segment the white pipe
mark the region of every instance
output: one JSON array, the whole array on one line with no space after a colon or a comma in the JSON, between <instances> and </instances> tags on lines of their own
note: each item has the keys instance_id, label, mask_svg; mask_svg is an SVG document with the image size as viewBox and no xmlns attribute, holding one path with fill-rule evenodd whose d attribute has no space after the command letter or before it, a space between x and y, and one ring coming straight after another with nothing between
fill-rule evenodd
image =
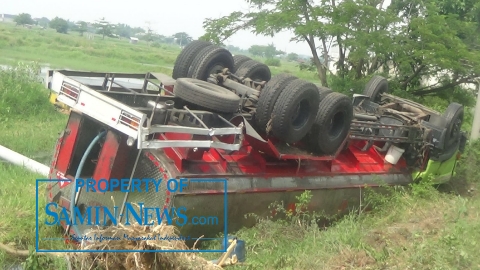
<instances>
[{"instance_id":1,"label":"white pipe","mask_svg":"<svg viewBox=\"0 0 480 270\"><path fill-rule=\"evenodd\" d=\"M48 177L50 169L49 167L42 164L36 161L22 155L7 148L0 145L0 158L19 166L22 166L30 171L40 174L43 176Z\"/></svg>"},{"instance_id":2,"label":"white pipe","mask_svg":"<svg viewBox=\"0 0 480 270\"><path fill-rule=\"evenodd\" d=\"M480 80L477 80L477 100L475 109L474 113L474 117L472 125L471 135L471 139L472 141L478 139L480 136Z\"/></svg>"}]
</instances>

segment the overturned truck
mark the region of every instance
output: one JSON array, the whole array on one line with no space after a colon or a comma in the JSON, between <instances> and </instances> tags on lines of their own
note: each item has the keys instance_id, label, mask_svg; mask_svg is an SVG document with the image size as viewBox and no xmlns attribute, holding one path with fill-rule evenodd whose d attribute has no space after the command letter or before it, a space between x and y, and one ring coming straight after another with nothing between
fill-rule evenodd
<instances>
[{"instance_id":1,"label":"overturned truck","mask_svg":"<svg viewBox=\"0 0 480 270\"><path fill-rule=\"evenodd\" d=\"M378 188L382 185L405 185L431 176L439 183L447 181L453 173L459 155L464 149L466 138L462 131L463 107L453 102L442 114L420 104L388 94L388 80L375 75L366 86L363 94L349 97L288 74L271 75L268 66L242 55L234 56L226 49L203 41L194 41L183 49L176 61L172 77L157 73L135 74L52 70L48 72L47 87L52 90L53 100L67 105L71 110L66 128L60 134L51 165L50 178L56 180L48 184L45 197L71 213L75 207L83 211L90 206L102 206L112 210L118 206L123 214L127 203L143 203L143 207L167 209L185 207L187 217L217 217L218 222L198 226L188 223L180 227L180 231L193 237L213 237L220 232L231 232L255 222L245 216L248 212L262 216L271 215L268 205L281 200L290 208L296 201L296 196L309 189L313 196L308 208L330 215L344 213L360 205L365 187ZM128 179L129 187L135 179L164 179L156 189L153 181L148 192L122 192L118 190L101 190L113 179ZM94 192L75 188L76 179L103 179ZM82 235L92 226L62 222L70 235ZM169 192L167 179L184 179L188 185L179 192ZM199 182L198 180L226 179L227 185L222 182ZM110 225L112 220L103 220L102 225Z\"/></svg>"}]
</instances>

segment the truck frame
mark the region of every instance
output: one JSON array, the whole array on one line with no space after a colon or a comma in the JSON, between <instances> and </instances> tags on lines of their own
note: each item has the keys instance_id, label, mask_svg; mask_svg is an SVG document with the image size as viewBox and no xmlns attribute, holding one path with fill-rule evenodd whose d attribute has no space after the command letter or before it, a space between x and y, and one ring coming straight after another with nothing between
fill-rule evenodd
<instances>
[{"instance_id":1,"label":"truck frame","mask_svg":"<svg viewBox=\"0 0 480 270\"><path fill-rule=\"evenodd\" d=\"M144 202L146 206L169 208L181 205L186 207L188 216L217 216L221 222L227 216L228 224L226 234L255 223L255 219L244 217L250 212L264 217L272 214L267 206L276 201L283 201L288 208L294 209L297 196L306 190L313 192L309 209L322 211L327 215L340 215L359 207L367 187L381 190L382 185L407 185L422 178L435 177L437 183L448 181L453 174L459 155L464 149L466 137L459 129L463 120L463 107L453 102L443 115L415 102L388 94L384 78L375 75L362 95L355 95L351 101L352 114L345 135L334 150L326 154L312 152L309 142L288 143L264 133L255 123L255 107L259 95L272 80L251 79L254 75L242 74L241 64L237 67L226 64L208 72L207 76L173 77L157 73L131 74L52 70L47 73L46 85L52 92L51 100L69 106L71 110L65 130L60 134L52 161L49 178L58 180L48 184L46 192L47 201L57 203L68 210L74 206L121 206L122 212L126 202ZM188 179L188 189L171 194L164 183L158 193L86 192L76 192L72 186L77 178L110 179L138 178L171 179ZM184 99L178 89L191 85L190 90L201 87L235 94L242 101L230 112L220 112L197 105ZM213 237L223 231L225 223L220 223L206 227L184 225L180 232L198 236ZM225 186L219 182L199 183L194 179L227 179L228 204L224 205ZM69 226L65 223L66 233L80 235L90 227L82 225ZM332 97L339 94L319 87L320 95ZM196 58L203 58L209 52L196 50ZM195 67L195 60L190 60L187 65ZM210 51L217 49L216 45L209 45Z\"/></svg>"}]
</instances>

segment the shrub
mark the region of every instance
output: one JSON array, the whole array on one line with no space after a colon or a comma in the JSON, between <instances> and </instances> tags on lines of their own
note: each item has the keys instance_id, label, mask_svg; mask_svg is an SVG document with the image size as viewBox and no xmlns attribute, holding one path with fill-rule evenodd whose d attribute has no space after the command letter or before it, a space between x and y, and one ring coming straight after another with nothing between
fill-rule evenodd
<instances>
[{"instance_id":1,"label":"shrub","mask_svg":"<svg viewBox=\"0 0 480 270\"><path fill-rule=\"evenodd\" d=\"M10 119L24 119L32 116L54 111L53 106L49 103L48 98L49 93L41 84L39 76L40 68L37 63L26 64L24 63L19 63L12 67L8 67L4 69L0 69L0 122Z\"/></svg>"},{"instance_id":2,"label":"shrub","mask_svg":"<svg viewBox=\"0 0 480 270\"><path fill-rule=\"evenodd\" d=\"M269 66L273 66L280 67L281 65L281 61L278 59L274 58L270 58L265 60L265 64Z\"/></svg>"}]
</instances>

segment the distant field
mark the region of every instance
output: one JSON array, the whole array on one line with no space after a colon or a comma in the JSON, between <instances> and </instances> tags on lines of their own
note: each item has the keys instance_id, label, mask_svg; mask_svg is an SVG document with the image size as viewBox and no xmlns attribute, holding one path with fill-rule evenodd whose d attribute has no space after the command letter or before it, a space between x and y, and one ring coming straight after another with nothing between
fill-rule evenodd
<instances>
[{"instance_id":1,"label":"distant field","mask_svg":"<svg viewBox=\"0 0 480 270\"><path fill-rule=\"evenodd\" d=\"M136 44L130 44L126 38L119 39L109 38L102 39L100 35L95 35L93 40L74 32L67 34L60 34L51 29L27 29L20 26L16 27L10 24L0 23L0 64L12 64L18 60L39 62L43 65L48 65L52 68L63 68L103 72L160 72L171 75L175 60L181 49L177 46L166 44L157 44L153 46L145 41L140 41ZM320 82L313 72L301 72L295 63L283 61L280 67L270 67L272 74L277 74L283 72L292 73L298 77L315 82Z\"/></svg>"}]
</instances>

